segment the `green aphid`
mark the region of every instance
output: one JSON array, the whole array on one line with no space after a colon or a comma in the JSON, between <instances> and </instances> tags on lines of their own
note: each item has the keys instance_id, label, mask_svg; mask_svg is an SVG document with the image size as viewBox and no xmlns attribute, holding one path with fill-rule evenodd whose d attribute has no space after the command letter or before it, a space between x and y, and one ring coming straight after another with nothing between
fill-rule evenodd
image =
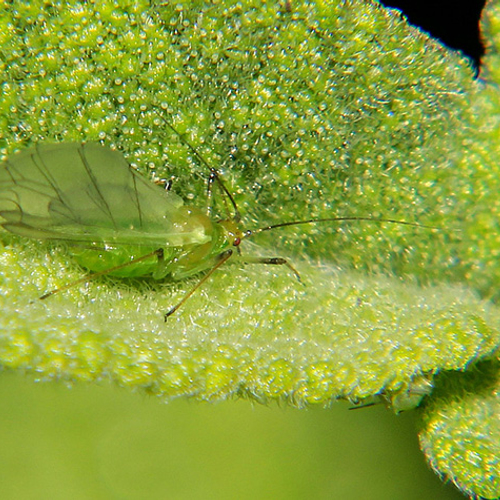
<instances>
[{"instance_id":1,"label":"green aphid","mask_svg":"<svg viewBox=\"0 0 500 500\"><path fill-rule=\"evenodd\" d=\"M68 242L70 251L81 266L93 273L88 276L44 295L42 299L75 285L105 274L123 277L151 277L157 280L165 278L180 280L201 272L207 272L196 286L175 306L166 313L165 319L178 309L193 292L219 267L234 255L242 240L256 233L280 227L321 222L363 220L418 225L408 222L366 217L343 217L287 222L252 230L242 230L236 204L215 170L207 165L211 172L208 190L210 200L213 183L217 182L234 209L233 215L223 220L212 220L210 202L206 212L186 205L178 195L147 180L130 166L121 153L95 143L72 143L46 144L42 143L12 156L0 168L0 224L10 232L30 238ZM243 262L286 265L299 277L294 268L283 257L261 258L244 257Z\"/></svg>"}]
</instances>

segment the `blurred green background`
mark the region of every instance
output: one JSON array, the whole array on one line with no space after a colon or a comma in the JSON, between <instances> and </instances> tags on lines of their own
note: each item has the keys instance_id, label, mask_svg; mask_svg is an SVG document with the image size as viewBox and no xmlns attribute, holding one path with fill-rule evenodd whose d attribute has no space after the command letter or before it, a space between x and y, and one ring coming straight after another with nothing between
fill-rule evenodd
<instances>
[{"instance_id":1,"label":"blurred green background","mask_svg":"<svg viewBox=\"0 0 500 500\"><path fill-rule=\"evenodd\" d=\"M0 378L0 499L11 499L233 499L335 499L448 500L464 498L449 485L445 485L429 470L419 449L414 427L415 412L394 415L381 406L349 411L348 403L336 403L331 409L317 408L299 410L254 404L247 401L233 401L211 405L180 400L164 404L157 398L132 393L109 385L68 387L61 383L35 383L33 378L5 371Z\"/></svg>"}]
</instances>

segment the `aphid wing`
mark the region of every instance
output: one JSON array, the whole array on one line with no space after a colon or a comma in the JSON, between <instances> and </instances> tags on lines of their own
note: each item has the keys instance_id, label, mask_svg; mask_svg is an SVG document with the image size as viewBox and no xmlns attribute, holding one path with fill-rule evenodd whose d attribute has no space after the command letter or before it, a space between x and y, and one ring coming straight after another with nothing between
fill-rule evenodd
<instances>
[{"instance_id":1,"label":"aphid wing","mask_svg":"<svg viewBox=\"0 0 500 500\"><path fill-rule=\"evenodd\" d=\"M168 244L168 235L175 233L175 217L183 203L182 199L173 193L162 190L133 171L120 153L96 144L62 143L58 144L42 144L15 155L3 164L0 170L0 216L5 220L0 223L9 231L29 237L83 241L108 241L116 243L141 244Z\"/></svg>"}]
</instances>

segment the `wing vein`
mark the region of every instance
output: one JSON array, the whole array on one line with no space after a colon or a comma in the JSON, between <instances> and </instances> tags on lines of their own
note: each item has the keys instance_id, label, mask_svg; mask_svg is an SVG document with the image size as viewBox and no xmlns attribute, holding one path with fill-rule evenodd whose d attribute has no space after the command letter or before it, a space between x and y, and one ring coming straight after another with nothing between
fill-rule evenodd
<instances>
[{"instance_id":1,"label":"wing vein","mask_svg":"<svg viewBox=\"0 0 500 500\"><path fill-rule=\"evenodd\" d=\"M137 210L139 218L140 226L142 229L143 225L143 220L141 207L139 193L138 194L137 180L136 176L132 170L130 168L130 172L131 174L133 179L134 193L134 200Z\"/></svg>"},{"instance_id":2,"label":"wing vein","mask_svg":"<svg viewBox=\"0 0 500 500\"><path fill-rule=\"evenodd\" d=\"M50 174L50 170L47 166L43 158L39 148L38 143L36 147L36 152L31 154L31 159L33 163L40 173L46 180L54 192L61 205L68 209L68 210L72 215L75 221L79 221L79 218L72 208L70 203L66 201L62 191L58 186L56 181L54 177ZM39 162L38 164L37 159Z\"/></svg>"},{"instance_id":3,"label":"wing vein","mask_svg":"<svg viewBox=\"0 0 500 500\"><path fill-rule=\"evenodd\" d=\"M78 153L81 159L82 163L91 182L101 202L101 205L96 199L95 201L89 192L89 198L95 203L97 207L103 211L108 215L116 229L117 225L115 219L108 203L102 193L97 180L88 162L84 152L83 147L78 148Z\"/></svg>"}]
</instances>

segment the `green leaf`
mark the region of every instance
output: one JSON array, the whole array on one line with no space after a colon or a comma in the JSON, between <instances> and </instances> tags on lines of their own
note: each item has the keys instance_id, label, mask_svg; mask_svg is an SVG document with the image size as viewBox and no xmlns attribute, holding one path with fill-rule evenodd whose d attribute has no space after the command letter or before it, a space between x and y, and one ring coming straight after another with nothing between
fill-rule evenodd
<instances>
[{"instance_id":1,"label":"green leaf","mask_svg":"<svg viewBox=\"0 0 500 500\"><path fill-rule=\"evenodd\" d=\"M458 488L471 497L496 498L500 496L499 468L500 438L498 419L500 401L498 351L494 357L473 365L463 374L445 373L438 379L436 389L421 411L420 441L429 463L444 479L452 481ZM472 115L470 137L464 144L465 153L457 166L457 172L464 168L474 174L467 188L462 191L463 195L477 201L476 208L471 207L469 221L465 224L470 238L468 247L464 247L464 262L468 263L470 271L467 276L476 287L485 292L494 302L498 303L498 290L494 287L499 278L498 258L499 254L498 231L499 209L498 192L499 168L498 136L500 109L498 86L500 80L498 55L500 26L500 13L498 2L490 1L483 14L482 25L486 51L476 92L471 102Z\"/></svg>"},{"instance_id":2,"label":"green leaf","mask_svg":"<svg viewBox=\"0 0 500 500\"><path fill-rule=\"evenodd\" d=\"M0 362L7 367L37 372L40 377L92 381L106 378L165 397L189 396L206 401L244 395L261 401L284 400L299 406L345 398L355 402L380 395L398 410L414 407L432 389L434 373L445 370L463 370L494 352L499 343L498 283L499 279L497 118L496 90L474 79L469 62L406 24L397 11L389 11L370 1L291 3L291 12L279 3L131 2L77 2L67 5L15 1L0 8L0 148L4 157L40 141L97 141L120 150L146 177L174 177L173 189L189 204L204 208L207 170L186 144L187 140L210 165L221 169L249 229L310 217L372 216L414 221L437 229L361 222L281 229L256 236L242 251L248 255L285 256L300 270L304 287L283 269L232 265L219 270L165 325L161 316L196 284L196 279L174 283L102 278L39 302L36 297L85 275L65 249L2 233ZM181 137L165 125L172 122Z\"/></svg>"},{"instance_id":3,"label":"green leaf","mask_svg":"<svg viewBox=\"0 0 500 500\"><path fill-rule=\"evenodd\" d=\"M420 425L420 439L421 445L432 467L444 478L451 481L466 494L472 497L497 498L500 490L500 477L498 473L498 457L500 453L500 428L498 424L498 415L500 410L499 385L499 361L490 360L478 364L464 373L448 372L438 378L433 396L423 408Z\"/></svg>"},{"instance_id":4,"label":"green leaf","mask_svg":"<svg viewBox=\"0 0 500 500\"><path fill-rule=\"evenodd\" d=\"M359 398L386 391L409 389L412 377L444 368L459 368L492 349L497 341L495 311L455 286L419 287L451 275L458 280L468 268L459 257L468 244L460 223L463 200L450 204L451 158L443 158L443 135L449 146L463 140L468 99L474 91L469 65L409 28L393 14L366 3L284 11L277 5L238 4L215 7L208 4L111 9L112 2L70 10L54 7L39 14L39 5L16 4L2 13L6 32L3 46L4 74L2 115L10 126L3 139L7 151L40 140L97 140L125 150L140 170L175 176L175 190L193 203L203 207L205 170L182 141L163 124L165 115L214 166L225 160L228 178L250 226L308 216L369 215L399 217L441 227L437 230L362 223L310 230L288 229L255 240L262 246L246 252L292 254L308 284L304 289L281 270L230 267L212 280L175 320L164 326L160 315L194 283L134 284L104 279L41 303L29 303L40 294L82 276L63 247L53 250L26 240L6 239L4 283L13 291L3 296L15 319L5 313L7 343L24 315L35 357L28 364L10 363L52 375L75 377L70 368L43 348L51 329L64 357L68 352L68 331L73 332L75 347L91 332L93 348L106 353L94 376L109 374L123 383L145 385L162 394L199 394L202 398L223 397L235 392L294 399L298 404L341 397ZM390 358L397 352L418 352L412 332L422 332L423 354L388 369L385 359L373 355L375 346ZM166 369L178 379L177 366L196 384L171 391ZM438 345L454 346L456 325L460 325L459 351L449 348L434 356ZM319 379L319 389L307 390L310 374ZM470 329L481 333L466 348ZM78 365L79 354L71 355L69 365ZM470 180L454 173L455 184ZM143 371L135 356L148 360ZM333 373L340 379L326 383ZM53 64L55 56L65 64Z\"/></svg>"}]
</instances>

